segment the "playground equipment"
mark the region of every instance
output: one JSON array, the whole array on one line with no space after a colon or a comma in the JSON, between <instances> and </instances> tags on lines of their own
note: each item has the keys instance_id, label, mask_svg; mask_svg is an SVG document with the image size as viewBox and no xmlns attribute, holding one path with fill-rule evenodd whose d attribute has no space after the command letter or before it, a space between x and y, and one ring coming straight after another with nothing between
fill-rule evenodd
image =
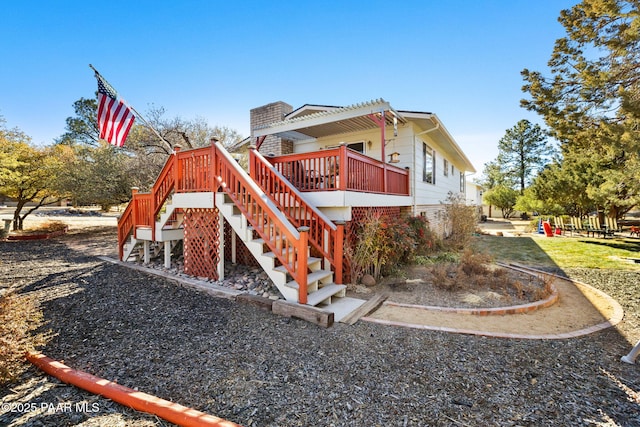
<instances>
[{"instance_id":1,"label":"playground equipment","mask_svg":"<svg viewBox=\"0 0 640 427\"><path fill-rule=\"evenodd\" d=\"M638 341L638 342L632 349L629 353L621 358L621 361L631 364L635 364L635 360L638 356L640 353L640 341Z\"/></svg>"}]
</instances>

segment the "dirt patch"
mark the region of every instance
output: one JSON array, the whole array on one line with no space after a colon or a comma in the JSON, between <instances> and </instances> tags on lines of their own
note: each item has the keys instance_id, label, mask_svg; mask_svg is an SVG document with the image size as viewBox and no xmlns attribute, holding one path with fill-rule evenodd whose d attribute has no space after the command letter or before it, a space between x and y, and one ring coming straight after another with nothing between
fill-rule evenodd
<instances>
[{"instance_id":1,"label":"dirt patch","mask_svg":"<svg viewBox=\"0 0 640 427\"><path fill-rule=\"evenodd\" d=\"M468 283L461 283L455 288L449 287L445 288L437 283L438 278L432 273L432 267L424 266L410 266L403 271L403 277L391 277L385 278L372 287L352 286L350 291L354 297L366 298L376 294L386 294L389 301L400 303L430 306L470 308L491 308L531 303L545 298L550 294L544 292L545 282L531 275L524 273L496 266L487 267L493 272L499 271L500 283L493 282L483 275L484 286L472 286ZM516 287L505 287L505 283L519 283ZM519 288L523 288L521 292L517 292Z\"/></svg>"}]
</instances>

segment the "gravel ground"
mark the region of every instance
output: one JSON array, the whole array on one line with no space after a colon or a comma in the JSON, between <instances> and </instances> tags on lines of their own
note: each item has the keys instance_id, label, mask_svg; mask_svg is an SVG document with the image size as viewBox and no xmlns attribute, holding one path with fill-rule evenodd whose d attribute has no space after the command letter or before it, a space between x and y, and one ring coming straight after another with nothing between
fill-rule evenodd
<instances>
[{"instance_id":1,"label":"gravel ground","mask_svg":"<svg viewBox=\"0 0 640 427\"><path fill-rule=\"evenodd\" d=\"M68 248L73 239L86 239L90 236L79 234L49 241L31 242L0 242L0 285L38 296L52 337L42 352L75 368L247 426L493 426L588 425L627 426L640 425L640 367L618 361L640 337L640 274L621 271L570 270L569 274L606 292L623 304L626 319L616 327L585 337L569 340L540 341L499 339L384 326L360 321L352 326L337 324L327 330L297 319L288 319L226 299L221 299L178 286L173 282L95 259L100 246L82 252ZM166 426L166 421L122 407L110 401L63 384L30 368L20 381L1 388L0 426Z\"/></svg>"}]
</instances>

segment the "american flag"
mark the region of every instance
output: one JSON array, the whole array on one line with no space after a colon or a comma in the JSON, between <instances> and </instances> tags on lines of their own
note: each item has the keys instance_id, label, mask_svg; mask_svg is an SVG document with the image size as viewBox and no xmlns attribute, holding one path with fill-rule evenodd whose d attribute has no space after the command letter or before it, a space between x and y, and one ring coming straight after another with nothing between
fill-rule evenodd
<instances>
[{"instance_id":1,"label":"american flag","mask_svg":"<svg viewBox=\"0 0 640 427\"><path fill-rule=\"evenodd\" d=\"M96 71L96 76L98 83L98 112L97 110L99 133L99 138L102 139L115 146L122 147L133 124L135 117L130 108L125 104L123 100L119 99L115 90Z\"/></svg>"}]
</instances>

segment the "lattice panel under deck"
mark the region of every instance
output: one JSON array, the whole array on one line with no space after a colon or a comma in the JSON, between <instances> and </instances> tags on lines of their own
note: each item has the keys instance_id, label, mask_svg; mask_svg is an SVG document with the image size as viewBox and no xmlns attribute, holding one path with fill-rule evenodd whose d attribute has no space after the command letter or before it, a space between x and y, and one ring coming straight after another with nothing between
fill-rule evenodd
<instances>
[{"instance_id":1,"label":"lattice panel under deck","mask_svg":"<svg viewBox=\"0 0 640 427\"><path fill-rule=\"evenodd\" d=\"M218 249L220 241L219 212L217 208L211 209L187 209L184 218L184 270L186 274L199 277L206 277L214 280L218 280L218 276L217 265L219 261L219 253Z\"/></svg>"},{"instance_id":2,"label":"lattice panel under deck","mask_svg":"<svg viewBox=\"0 0 640 427\"><path fill-rule=\"evenodd\" d=\"M353 242L356 237L357 228L361 225L368 212L375 212L381 214L382 216L395 217L399 217L401 213L401 207L352 207L352 220L347 223L345 233L346 241Z\"/></svg>"}]
</instances>

